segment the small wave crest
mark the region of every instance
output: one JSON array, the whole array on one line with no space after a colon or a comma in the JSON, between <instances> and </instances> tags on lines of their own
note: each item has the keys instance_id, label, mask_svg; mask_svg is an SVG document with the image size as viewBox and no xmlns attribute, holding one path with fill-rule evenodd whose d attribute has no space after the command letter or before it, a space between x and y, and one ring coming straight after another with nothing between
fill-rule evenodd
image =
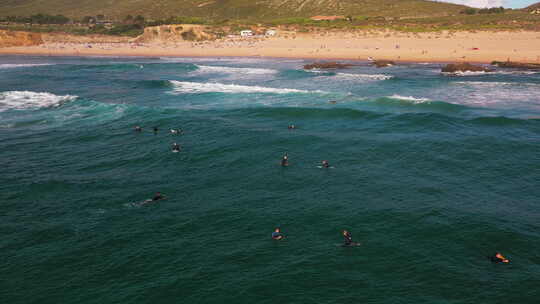
<instances>
[{"instance_id":1,"label":"small wave crest","mask_svg":"<svg viewBox=\"0 0 540 304\"><path fill-rule=\"evenodd\" d=\"M278 72L277 70L260 68L247 68L219 66L196 65L199 72L208 73L217 73L244 74L255 75L274 74Z\"/></svg>"},{"instance_id":2,"label":"small wave crest","mask_svg":"<svg viewBox=\"0 0 540 304\"><path fill-rule=\"evenodd\" d=\"M411 102L412 103L416 104L421 103L430 102L431 100L427 98L419 98L411 96L403 96L395 94L391 96L387 96L387 98L394 99Z\"/></svg>"},{"instance_id":3,"label":"small wave crest","mask_svg":"<svg viewBox=\"0 0 540 304\"><path fill-rule=\"evenodd\" d=\"M231 84L213 83L204 83L175 81L173 81L170 82L174 85L173 93L189 93L193 94L200 93L269 93L273 94L308 93L326 93L322 91L312 91L295 89L279 88L273 88L257 86L248 86Z\"/></svg>"},{"instance_id":4,"label":"small wave crest","mask_svg":"<svg viewBox=\"0 0 540 304\"><path fill-rule=\"evenodd\" d=\"M19 68L32 67L41 66L45 66L54 65L52 64L45 63L41 64L0 64L0 69L6 69Z\"/></svg>"},{"instance_id":5,"label":"small wave crest","mask_svg":"<svg viewBox=\"0 0 540 304\"><path fill-rule=\"evenodd\" d=\"M341 73L337 73L335 77L337 78L346 79L353 79L374 80L387 80L392 78L394 77L390 75L378 74L361 74Z\"/></svg>"},{"instance_id":6,"label":"small wave crest","mask_svg":"<svg viewBox=\"0 0 540 304\"><path fill-rule=\"evenodd\" d=\"M68 95L56 95L51 93L45 92L19 91L7 91L5 92L0 92L0 112L13 109L19 110L24 109L31 109L51 107L57 107L67 102L75 100L78 96Z\"/></svg>"},{"instance_id":7,"label":"small wave crest","mask_svg":"<svg viewBox=\"0 0 540 304\"><path fill-rule=\"evenodd\" d=\"M368 80L379 81L391 79L395 76L390 75L380 74L362 74L335 72L324 71L315 69L313 70L303 70L309 73L317 74L317 77L327 77L342 80Z\"/></svg>"}]
</instances>

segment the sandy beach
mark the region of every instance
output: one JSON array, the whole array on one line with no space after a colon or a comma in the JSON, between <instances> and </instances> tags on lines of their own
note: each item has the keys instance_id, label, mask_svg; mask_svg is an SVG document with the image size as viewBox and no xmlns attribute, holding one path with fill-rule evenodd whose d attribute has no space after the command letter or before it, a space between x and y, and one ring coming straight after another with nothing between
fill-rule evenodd
<instances>
[{"instance_id":1,"label":"sandy beach","mask_svg":"<svg viewBox=\"0 0 540 304\"><path fill-rule=\"evenodd\" d=\"M163 41L158 39L143 43L138 43L127 38L102 40L96 39L76 39L70 36L63 40L57 34L54 39L44 39L44 43L38 46L10 47L0 48L0 54L16 54L62 56L205 56L213 57L232 56L331 59L364 60L369 58L399 61L430 62L452 62L461 61L483 63L488 63L494 60L505 61L540 63L540 32L463 32L409 33L380 31L376 32L356 31L354 32L331 32L309 33L281 32L275 37L232 37L211 41L192 42L188 41Z\"/></svg>"}]
</instances>

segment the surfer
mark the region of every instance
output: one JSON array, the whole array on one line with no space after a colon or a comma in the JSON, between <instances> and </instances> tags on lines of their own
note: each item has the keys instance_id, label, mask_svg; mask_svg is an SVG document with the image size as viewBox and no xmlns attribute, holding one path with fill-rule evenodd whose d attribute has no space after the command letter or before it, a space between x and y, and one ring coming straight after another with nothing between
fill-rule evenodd
<instances>
[{"instance_id":1,"label":"surfer","mask_svg":"<svg viewBox=\"0 0 540 304\"><path fill-rule=\"evenodd\" d=\"M155 135L156 135L158 131L158 127L153 127L153 131Z\"/></svg>"},{"instance_id":2,"label":"surfer","mask_svg":"<svg viewBox=\"0 0 540 304\"><path fill-rule=\"evenodd\" d=\"M141 127L137 125L137 126L134 127L134 130L137 132L142 132L142 128Z\"/></svg>"},{"instance_id":3,"label":"surfer","mask_svg":"<svg viewBox=\"0 0 540 304\"><path fill-rule=\"evenodd\" d=\"M182 130L180 129L170 129L170 132L175 135L178 135L182 133Z\"/></svg>"},{"instance_id":4,"label":"surfer","mask_svg":"<svg viewBox=\"0 0 540 304\"><path fill-rule=\"evenodd\" d=\"M281 228L275 228L275 229L271 236L273 238L271 239L277 240L281 240L285 237L281 234L280 229Z\"/></svg>"},{"instance_id":5,"label":"surfer","mask_svg":"<svg viewBox=\"0 0 540 304\"><path fill-rule=\"evenodd\" d=\"M289 130L293 130L296 129L296 126L293 124L289 125L288 128Z\"/></svg>"},{"instance_id":6,"label":"surfer","mask_svg":"<svg viewBox=\"0 0 540 304\"><path fill-rule=\"evenodd\" d=\"M346 230L343 230L342 235L343 233L344 241L344 245L346 246L350 246L354 244L352 240L352 236L350 232Z\"/></svg>"},{"instance_id":7,"label":"surfer","mask_svg":"<svg viewBox=\"0 0 540 304\"><path fill-rule=\"evenodd\" d=\"M494 263L509 263L509 260L504 257L501 253L498 252L494 254L496 255L490 257L490 260Z\"/></svg>"},{"instance_id":8,"label":"surfer","mask_svg":"<svg viewBox=\"0 0 540 304\"><path fill-rule=\"evenodd\" d=\"M180 152L180 145L175 142L174 144L173 142L172 151Z\"/></svg>"},{"instance_id":9,"label":"surfer","mask_svg":"<svg viewBox=\"0 0 540 304\"><path fill-rule=\"evenodd\" d=\"M152 201L157 201L165 198L160 192L156 192L156 193L152 199Z\"/></svg>"},{"instance_id":10,"label":"surfer","mask_svg":"<svg viewBox=\"0 0 540 304\"><path fill-rule=\"evenodd\" d=\"M285 167L289 165L288 160L288 156L286 152L282 158L281 162L281 166Z\"/></svg>"},{"instance_id":11,"label":"surfer","mask_svg":"<svg viewBox=\"0 0 540 304\"><path fill-rule=\"evenodd\" d=\"M323 160L322 163L322 167L325 168L330 168L330 166L327 160Z\"/></svg>"}]
</instances>

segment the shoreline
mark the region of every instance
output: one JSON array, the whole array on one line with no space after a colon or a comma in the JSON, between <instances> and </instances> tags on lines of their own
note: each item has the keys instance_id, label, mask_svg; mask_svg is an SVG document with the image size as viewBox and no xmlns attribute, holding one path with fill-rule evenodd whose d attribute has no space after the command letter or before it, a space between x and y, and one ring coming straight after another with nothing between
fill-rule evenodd
<instances>
[{"instance_id":1,"label":"shoreline","mask_svg":"<svg viewBox=\"0 0 540 304\"><path fill-rule=\"evenodd\" d=\"M192 42L188 41L167 41L155 40L144 43L138 43L131 41L114 42L102 40L89 41L83 37L78 41L74 41L72 36L66 36L65 43L57 37L52 41L44 40L43 44L32 46L0 47L0 55L72 56L161 57L199 57L204 58L237 57L318 60L337 60L366 61L370 58L406 63L441 63L464 62L487 64L493 61L507 61L533 63L540 63L540 32L484 32L428 33L418 34L381 31L376 33L368 32L333 32L321 34L307 33L284 33L280 36L272 37L229 38L217 40Z\"/></svg>"}]
</instances>

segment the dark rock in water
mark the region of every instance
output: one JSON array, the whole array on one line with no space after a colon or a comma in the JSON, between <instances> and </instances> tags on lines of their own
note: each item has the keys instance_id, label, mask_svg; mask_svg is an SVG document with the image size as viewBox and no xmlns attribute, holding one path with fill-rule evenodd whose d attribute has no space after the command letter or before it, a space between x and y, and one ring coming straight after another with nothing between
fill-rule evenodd
<instances>
[{"instance_id":1,"label":"dark rock in water","mask_svg":"<svg viewBox=\"0 0 540 304\"><path fill-rule=\"evenodd\" d=\"M377 68L388 67L395 65L395 62L388 60L376 60L375 62L374 60L372 64L376 66Z\"/></svg>"},{"instance_id":2,"label":"dark rock in water","mask_svg":"<svg viewBox=\"0 0 540 304\"><path fill-rule=\"evenodd\" d=\"M348 68L354 66L353 64L347 64L335 62L317 62L319 63L315 63L304 65L304 69L308 70L313 69L337 69Z\"/></svg>"},{"instance_id":3,"label":"dark rock in water","mask_svg":"<svg viewBox=\"0 0 540 304\"><path fill-rule=\"evenodd\" d=\"M457 63L455 64L449 64L442 68L442 72L448 73L465 72L490 72L494 70L481 66L474 65L467 63Z\"/></svg>"},{"instance_id":4,"label":"dark rock in water","mask_svg":"<svg viewBox=\"0 0 540 304\"><path fill-rule=\"evenodd\" d=\"M525 69L529 69L540 70L540 64L532 63L523 63L507 61L505 62L493 61L491 64L498 67L503 68L510 68Z\"/></svg>"}]
</instances>

